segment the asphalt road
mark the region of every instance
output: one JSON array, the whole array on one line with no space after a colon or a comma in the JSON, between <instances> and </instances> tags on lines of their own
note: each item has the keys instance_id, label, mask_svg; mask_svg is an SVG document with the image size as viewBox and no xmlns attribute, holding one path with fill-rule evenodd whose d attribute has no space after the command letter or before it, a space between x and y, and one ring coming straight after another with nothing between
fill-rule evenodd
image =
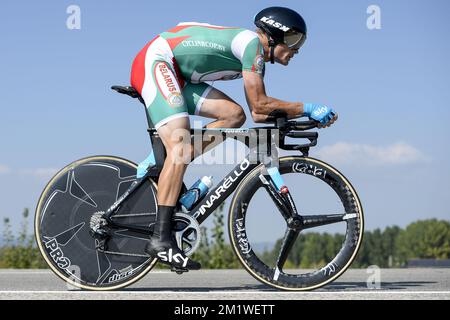
<instances>
[{"instance_id":1,"label":"asphalt road","mask_svg":"<svg viewBox=\"0 0 450 320\"><path fill-rule=\"evenodd\" d=\"M211 270L193 271L180 275L168 271L154 270L133 285L120 291L106 292L97 292L78 290L67 285L49 270L0 270L0 300L11 299L99 299L135 300L144 299L150 300L167 299L235 300L272 299L293 300L324 299L441 299L450 300L450 269L379 269L379 286L372 281L374 273L364 269L350 269L334 282L324 287L311 292L282 292L261 284L243 270Z\"/></svg>"}]
</instances>

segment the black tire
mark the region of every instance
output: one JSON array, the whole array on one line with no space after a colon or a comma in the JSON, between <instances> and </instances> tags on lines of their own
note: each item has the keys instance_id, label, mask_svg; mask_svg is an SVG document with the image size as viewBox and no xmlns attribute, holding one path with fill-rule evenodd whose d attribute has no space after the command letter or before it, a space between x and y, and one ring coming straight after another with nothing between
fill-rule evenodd
<instances>
[{"instance_id":1,"label":"black tire","mask_svg":"<svg viewBox=\"0 0 450 320\"><path fill-rule=\"evenodd\" d=\"M342 247L337 247L335 256L323 265L318 266L313 270L289 272L275 273L275 265L269 265L264 260L261 253L254 250L252 241L249 237L249 229L250 225L246 225L251 214L248 209L251 201L258 189L264 186L259 178L263 165L258 166L241 181L231 202L229 218L229 233L232 246L240 261L247 271L258 280L268 285L282 290L299 291L316 289L336 279L348 268L355 258L362 241L364 223L362 206L355 190L346 178L334 168L322 161L307 157L291 156L280 158L279 170L282 175L290 173L293 178L300 178L296 174L310 175L304 179L312 179L316 178L326 183L325 188L336 197L336 203L344 210L343 215L352 213L351 217L343 222L344 233ZM279 215L282 220L280 213L268 209L270 215ZM297 204L297 210L302 214L301 204ZM277 237L273 237L273 244L277 241ZM254 215L261 215L261 210ZM324 185L319 180L317 184ZM294 202L300 201L294 197ZM268 201L272 201L267 194ZM261 207L261 203L255 204ZM253 224L259 224L255 220ZM303 236L301 232L299 238Z\"/></svg>"},{"instance_id":2,"label":"black tire","mask_svg":"<svg viewBox=\"0 0 450 320\"><path fill-rule=\"evenodd\" d=\"M132 255L108 254L97 251L95 247L96 240L90 235L90 219L95 212L104 211L122 195L136 178L136 164L128 160L111 156L92 156L74 162L66 166L53 177L42 192L36 208L35 223L36 241L41 253L53 272L69 284L80 288L92 290L112 290L128 286L142 277L155 266L156 260L145 255L143 250L149 238L144 235L135 235L126 230L115 230L108 243L107 251L128 253ZM121 222L138 224L148 226L154 222L157 207L156 198L156 184L149 179L126 203L117 213Z\"/></svg>"}]
</instances>

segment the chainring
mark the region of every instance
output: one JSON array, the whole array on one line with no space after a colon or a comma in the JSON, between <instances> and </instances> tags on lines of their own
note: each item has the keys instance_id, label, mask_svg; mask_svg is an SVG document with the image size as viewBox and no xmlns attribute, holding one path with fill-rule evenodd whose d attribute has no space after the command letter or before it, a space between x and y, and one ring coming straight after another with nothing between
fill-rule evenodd
<instances>
[{"instance_id":1,"label":"chainring","mask_svg":"<svg viewBox=\"0 0 450 320\"><path fill-rule=\"evenodd\" d=\"M178 247L188 256L192 255L198 248L200 244L201 240L201 232L200 227L196 219L189 215L181 212L176 212L173 217L174 221L174 228L175 238L177 242Z\"/></svg>"}]
</instances>

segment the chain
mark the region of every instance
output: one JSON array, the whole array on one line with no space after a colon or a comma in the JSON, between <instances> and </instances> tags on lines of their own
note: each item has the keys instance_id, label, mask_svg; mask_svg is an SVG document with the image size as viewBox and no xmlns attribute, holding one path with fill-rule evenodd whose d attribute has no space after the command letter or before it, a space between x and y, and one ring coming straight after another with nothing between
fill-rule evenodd
<instances>
[{"instance_id":1,"label":"chain","mask_svg":"<svg viewBox=\"0 0 450 320\"><path fill-rule=\"evenodd\" d=\"M147 216L156 215L156 213L136 213L134 214L130 214L114 215L110 217L113 218L123 218L130 217L143 216Z\"/></svg>"},{"instance_id":2,"label":"chain","mask_svg":"<svg viewBox=\"0 0 450 320\"><path fill-rule=\"evenodd\" d=\"M97 249L99 252L107 254L118 255L126 256L139 257L149 258L152 256L139 254L128 253L118 252L108 251L100 249Z\"/></svg>"}]
</instances>

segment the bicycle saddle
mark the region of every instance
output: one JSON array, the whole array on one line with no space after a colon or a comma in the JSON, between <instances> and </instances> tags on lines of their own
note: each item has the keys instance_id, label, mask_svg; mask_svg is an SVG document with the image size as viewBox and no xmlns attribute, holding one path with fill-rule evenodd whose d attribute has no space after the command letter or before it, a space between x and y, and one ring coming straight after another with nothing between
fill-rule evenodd
<instances>
[{"instance_id":1,"label":"bicycle saddle","mask_svg":"<svg viewBox=\"0 0 450 320\"><path fill-rule=\"evenodd\" d=\"M111 89L112 89L118 92L118 93L125 94L133 98L141 98L140 94L137 91L134 87L130 86L118 86L116 85L111 87Z\"/></svg>"}]
</instances>

